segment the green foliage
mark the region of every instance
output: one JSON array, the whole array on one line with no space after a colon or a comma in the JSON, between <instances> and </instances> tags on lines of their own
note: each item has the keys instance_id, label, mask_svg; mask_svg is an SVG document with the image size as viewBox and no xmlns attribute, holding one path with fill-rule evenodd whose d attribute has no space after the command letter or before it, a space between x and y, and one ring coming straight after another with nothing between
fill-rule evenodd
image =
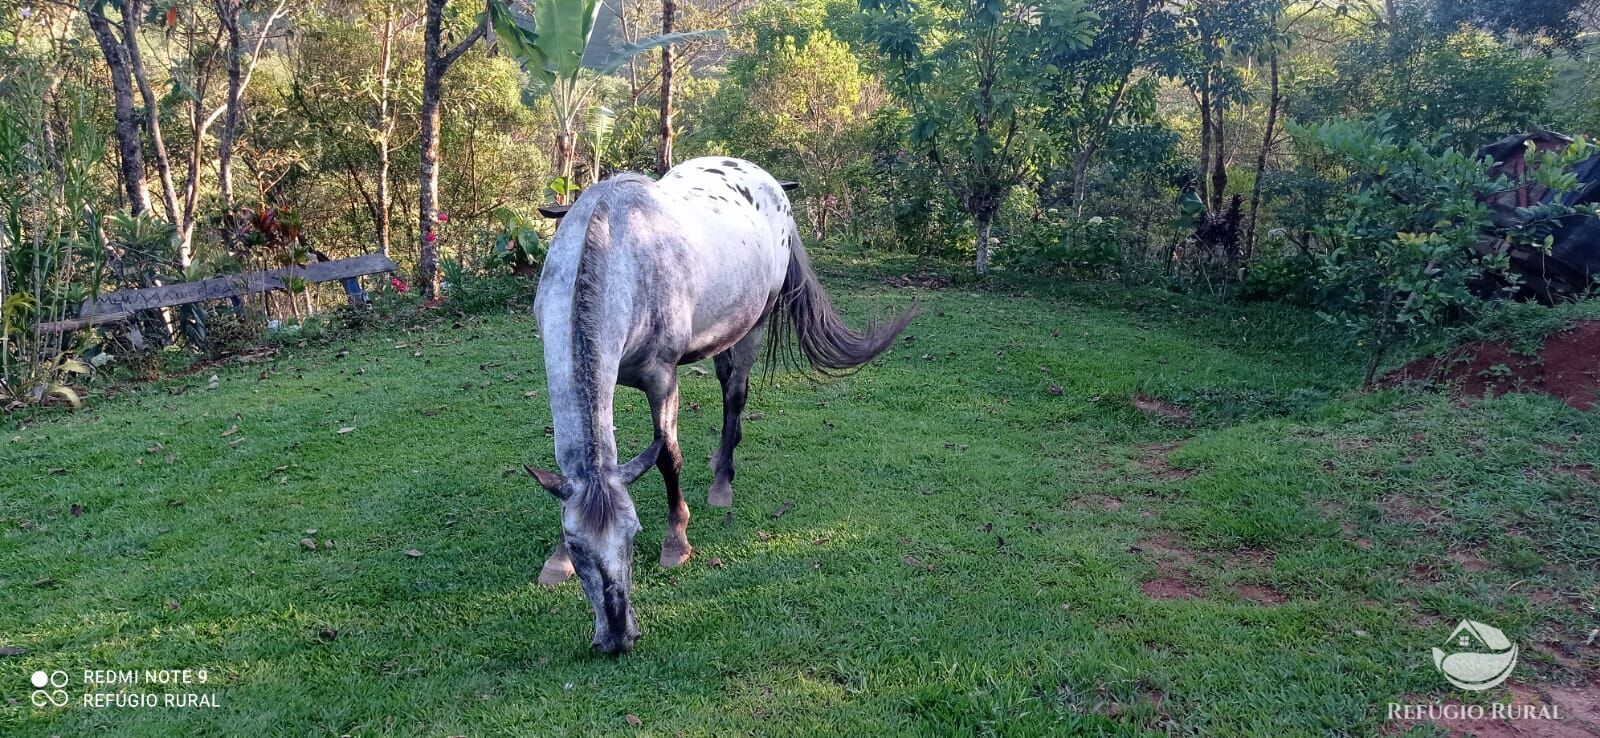
<instances>
[{"instance_id":1,"label":"green foliage","mask_svg":"<svg viewBox=\"0 0 1600 738\"><path fill-rule=\"evenodd\" d=\"M544 237L535 221L525 218L511 208L498 208L494 215L498 228L485 234L491 244L486 266L498 266L513 271L533 271L542 265L546 252Z\"/></svg>"},{"instance_id":2,"label":"green foliage","mask_svg":"<svg viewBox=\"0 0 1600 738\"><path fill-rule=\"evenodd\" d=\"M1486 303L1474 286L1492 276L1514 284L1505 247L1481 247L1492 231L1484 198L1506 184L1489 178L1485 163L1454 148L1436 150L1418 141L1398 141L1384 124L1341 122L1293 129L1303 145L1321 146L1349 172L1349 184L1336 212L1314 235L1323 245L1320 281L1322 306L1328 319L1342 325L1370 350L1366 379L1370 383L1383 356L1396 342L1424 328L1440 324L1457 311L1482 309ZM1522 222L1495 235L1513 244L1547 243L1548 223L1576 210L1555 204L1521 210ZM1580 145L1561 157L1549 157L1531 176L1560 192L1572 189L1576 181L1563 170L1562 161L1576 161L1587 149Z\"/></svg>"},{"instance_id":3,"label":"green foliage","mask_svg":"<svg viewBox=\"0 0 1600 738\"><path fill-rule=\"evenodd\" d=\"M862 68L859 57L825 27L827 6L819 2L793 6L780 0L768 0L740 18L734 39L742 53L729 64L728 84L721 86L708 111L707 134L725 149L757 162L780 178L801 181L804 187L791 195L800 227L820 238L839 228L857 231L857 215L867 204L852 179L853 171L868 154L871 98L881 97L881 90Z\"/></svg>"},{"instance_id":4,"label":"green foliage","mask_svg":"<svg viewBox=\"0 0 1600 738\"><path fill-rule=\"evenodd\" d=\"M36 59L14 56L15 48L0 47L0 160L0 414L60 402L77 407L81 398L72 384L92 371L78 356L81 344L70 335L38 334L35 324L70 317L105 268L100 225L95 209L100 196L96 171L103 164L104 136L91 117L80 115L53 122L47 92L52 86ZM62 94L56 101L64 111L83 111L89 102L80 94Z\"/></svg>"},{"instance_id":5,"label":"green foliage","mask_svg":"<svg viewBox=\"0 0 1600 738\"><path fill-rule=\"evenodd\" d=\"M1119 271L1123 255L1123 237L1124 225L1120 219L1095 216L1083 218L1057 208L1048 208L1035 217L1026 219L1011 237L1016 253L1011 255L1021 267L1034 271L1064 275L1079 279L1100 279L1112 277Z\"/></svg>"},{"instance_id":6,"label":"green foliage","mask_svg":"<svg viewBox=\"0 0 1600 738\"><path fill-rule=\"evenodd\" d=\"M940 169L963 210L976 221L976 267L979 274L987 270L991 224L1011 188L1021 183L1046 139L1041 128L1048 106L1047 86L1038 66L1040 59L1085 48L1093 38L1095 16L1078 0L985 0L973 3L938 0L916 4L901 0L861 0L862 7L872 15L867 35L889 62L892 92L911 110L909 138Z\"/></svg>"},{"instance_id":7,"label":"green foliage","mask_svg":"<svg viewBox=\"0 0 1600 738\"><path fill-rule=\"evenodd\" d=\"M1438 140L1440 144L1472 150L1508 133L1524 131L1544 114L1553 86L1553 68L1550 59L1526 54L1487 33L1464 28L1440 37L1416 17L1403 16L1404 22L1396 28L1366 33L1340 49L1334 67L1321 74L1289 108L1297 118L1309 121L1387 115L1393 136L1399 139Z\"/></svg>"},{"instance_id":8,"label":"green foliage","mask_svg":"<svg viewBox=\"0 0 1600 738\"><path fill-rule=\"evenodd\" d=\"M460 313L472 315L479 314L502 313L515 304L530 305L536 286L535 280L501 271L487 271L472 269L458 260L441 262L441 267L447 287L448 304Z\"/></svg>"}]
</instances>

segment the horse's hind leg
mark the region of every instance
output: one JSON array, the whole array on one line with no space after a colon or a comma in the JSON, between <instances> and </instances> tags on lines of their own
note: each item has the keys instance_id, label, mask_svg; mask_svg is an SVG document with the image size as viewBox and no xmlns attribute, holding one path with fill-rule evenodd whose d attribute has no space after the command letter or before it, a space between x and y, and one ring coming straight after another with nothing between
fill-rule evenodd
<instances>
[{"instance_id":1,"label":"horse's hind leg","mask_svg":"<svg viewBox=\"0 0 1600 738\"><path fill-rule=\"evenodd\" d=\"M663 446L656 463L663 476L667 495L667 531L662 544L659 562L664 567L671 568L681 565L692 555L692 549L687 538L687 526L691 514L681 492L680 477L683 459L677 436L679 399L676 372L676 367L668 366L651 373L643 384L651 406L655 440L662 442Z\"/></svg>"},{"instance_id":2,"label":"horse's hind leg","mask_svg":"<svg viewBox=\"0 0 1600 738\"><path fill-rule=\"evenodd\" d=\"M763 329L760 324L731 348L713 357L716 371L723 390L724 408L724 420L719 448L709 463L715 479L708 493L708 504L717 507L728 507L732 506L734 469L733 454L742 437L741 416L747 402L749 377L752 368L759 355L762 343Z\"/></svg>"},{"instance_id":3,"label":"horse's hind leg","mask_svg":"<svg viewBox=\"0 0 1600 738\"><path fill-rule=\"evenodd\" d=\"M538 577L538 584L546 586L554 586L569 579L574 573L574 568L567 549L563 532L555 550L545 562Z\"/></svg>"}]
</instances>

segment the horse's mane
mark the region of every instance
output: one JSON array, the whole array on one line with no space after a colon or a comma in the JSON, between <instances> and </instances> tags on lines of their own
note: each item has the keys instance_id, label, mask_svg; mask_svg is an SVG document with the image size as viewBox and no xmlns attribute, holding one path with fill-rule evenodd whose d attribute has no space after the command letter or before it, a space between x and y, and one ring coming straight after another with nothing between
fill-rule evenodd
<instances>
[{"instance_id":1,"label":"horse's mane","mask_svg":"<svg viewBox=\"0 0 1600 738\"><path fill-rule=\"evenodd\" d=\"M651 185L653 181L640 175L625 173L592 186L586 195L597 200L589 214L576 268L570 318L572 335L571 345L574 385L582 400L589 439L596 439L604 431L600 426L599 400L602 389L593 379L596 375L598 351L592 339L599 326L606 262L611 249L610 224L612 209L610 198L619 187L638 184ZM597 474L597 484L585 484L573 502L586 522L596 530L604 530L611 522L616 506L609 488ZM596 455L587 460L597 472L603 469L603 461ZM596 450L592 447L585 451L592 453Z\"/></svg>"}]
</instances>

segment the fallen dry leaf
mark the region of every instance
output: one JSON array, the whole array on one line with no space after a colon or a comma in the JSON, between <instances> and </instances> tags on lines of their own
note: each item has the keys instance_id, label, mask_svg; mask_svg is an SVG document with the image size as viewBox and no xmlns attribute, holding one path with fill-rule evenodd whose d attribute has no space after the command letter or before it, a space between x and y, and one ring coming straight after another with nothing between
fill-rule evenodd
<instances>
[{"instance_id":1,"label":"fallen dry leaf","mask_svg":"<svg viewBox=\"0 0 1600 738\"><path fill-rule=\"evenodd\" d=\"M74 503L70 506L69 513L74 517L79 517L83 514L84 510L81 504Z\"/></svg>"},{"instance_id":2,"label":"fallen dry leaf","mask_svg":"<svg viewBox=\"0 0 1600 738\"><path fill-rule=\"evenodd\" d=\"M631 726L636 727L642 726L642 720L634 714L630 713L624 716L624 720Z\"/></svg>"},{"instance_id":3,"label":"fallen dry leaf","mask_svg":"<svg viewBox=\"0 0 1600 738\"><path fill-rule=\"evenodd\" d=\"M304 549L310 551L316 551L317 546L314 540L310 538L303 538L299 540L299 545Z\"/></svg>"},{"instance_id":4,"label":"fallen dry leaf","mask_svg":"<svg viewBox=\"0 0 1600 738\"><path fill-rule=\"evenodd\" d=\"M407 557L416 558L422 557L424 555L422 551L414 548L409 548L404 551L404 553Z\"/></svg>"},{"instance_id":5,"label":"fallen dry leaf","mask_svg":"<svg viewBox=\"0 0 1600 738\"><path fill-rule=\"evenodd\" d=\"M793 500L787 500L775 511L772 513L772 517L776 518L780 518L782 517L793 508L794 502Z\"/></svg>"},{"instance_id":6,"label":"fallen dry leaf","mask_svg":"<svg viewBox=\"0 0 1600 738\"><path fill-rule=\"evenodd\" d=\"M339 434L346 434L354 431L355 429L354 427L350 427L342 427L336 432Z\"/></svg>"},{"instance_id":7,"label":"fallen dry leaf","mask_svg":"<svg viewBox=\"0 0 1600 738\"><path fill-rule=\"evenodd\" d=\"M8 646L4 647L0 647L0 656L18 656L25 655L30 652L28 649L21 647Z\"/></svg>"},{"instance_id":8,"label":"fallen dry leaf","mask_svg":"<svg viewBox=\"0 0 1600 738\"><path fill-rule=\"evenodd\" d=\"M239 431L239 427L236 425L232 425L229 429L225 430L220 437L227 437L233 435Z\"/></svg>"},{"instance_id":9,"label":"fallen dry leaf","mask_svg":"<svg viewBox=\"0 0 1600 738\"><path fill-rule=\"evenodd\" d=\"M712 568L717 568L719 569L724 567L724 561L719 557L714 557L708 562Z\"/></svg>"}]
</instances>

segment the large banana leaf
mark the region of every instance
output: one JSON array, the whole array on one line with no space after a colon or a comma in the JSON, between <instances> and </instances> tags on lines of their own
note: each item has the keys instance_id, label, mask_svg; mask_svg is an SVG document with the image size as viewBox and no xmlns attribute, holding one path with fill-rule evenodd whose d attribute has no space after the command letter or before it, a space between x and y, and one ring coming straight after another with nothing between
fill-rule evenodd
<instances>
[{"instance_id":1,"label":"large banana leaf","mask_svg":"<svg viewBox=\"0 0 1600 738\"><path fill-rule=\"evenodd\" d=\"M702 38L721 36L723 32L719 30L702 30L657 35L617 48L595 68L602 74L610 74L615 72L631 58L643 52L671 44Z\"/></svg>"},{"instance_id":2,"label":"large banana leaf","mask_svg":"<svg viewBox=\"0 0 1600 738\"><path fill-rule=\"evenodd\" d=\"M577 78L585 51L592 35L599 8L598 0L534 0L529 4L531 16L515 5L516 0L491 0L489 7L491 25L510 55L546 84L561 80L571 83ZM672 43L722 34L720 31L694 31L659 35L618 48L596 67L601 74L611 74L637 54Z\"/></svg>"},{"instance_id":3,"label":"large banana leaf","mask_svg":"<svg viewBox=\"0 0 1600 738\"><path fill-rule=\"evenodd\" d=\"M514 0L493 0L489 4L492 26L511 55L519 60L527 70L548 84L558 80L572 80L576 78L600 8L599 0L534 0L530 4L531 16L514 6Z\"/></svg>"}]
</instances>

